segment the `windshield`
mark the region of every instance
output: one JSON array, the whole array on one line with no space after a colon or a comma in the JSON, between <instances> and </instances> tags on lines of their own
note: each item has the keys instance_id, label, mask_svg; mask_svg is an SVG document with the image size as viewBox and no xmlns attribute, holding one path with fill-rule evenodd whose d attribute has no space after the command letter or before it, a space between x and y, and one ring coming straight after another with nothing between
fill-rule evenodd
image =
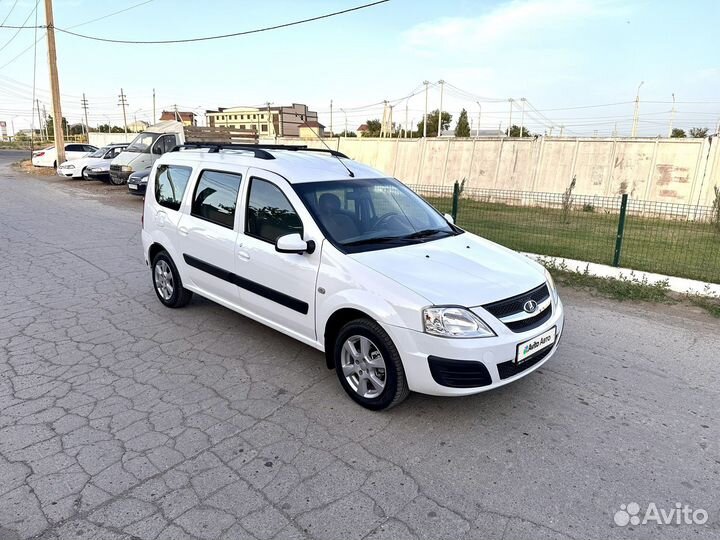
<instances>
[{"instance_id":1,"label":"windshield","mask_svg":"<svg viewBox=\"0 0 720 540\"><path fill-rule=\"evenodd\" d=\"M329 240L347 252L365 251L434 240L457 234L463 231L449 225L437 211L411 190L395 179L387 178L351 180L294 184L294 188Z\"/></svg>"},{"instance_id":2,"label":"windshield","mask_svg":"<svg viewBox=\"0 0 720 540\"><path fill-rule=\"evenodd\" d=\"M126 152L143 153L150 153L150 148L152 144L160 135L155 133L149 133L145 132L138 135L129 145L125 150Z\"/></svg>"},{"instance_id":3,"label":"windshield","mask_svg":"<svg viewBox=\"0 0 720 540\"><path fill-rule=\"evenodd\" d=\"M108 147L102 147L91 153L88 157L96 158L100 158L104 156L105 152L110 148Z\"/></svg>"}]
</instances>

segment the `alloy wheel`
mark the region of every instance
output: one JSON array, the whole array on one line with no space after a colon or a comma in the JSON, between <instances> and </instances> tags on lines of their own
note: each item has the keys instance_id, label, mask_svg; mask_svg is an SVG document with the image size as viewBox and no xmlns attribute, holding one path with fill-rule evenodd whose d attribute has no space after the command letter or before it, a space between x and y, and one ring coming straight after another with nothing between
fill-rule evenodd
<instances>
[{"instance_id":1,"label":"alloy wheel","mask_svg":"<svg viewBox=\"0 0 720 540\"><path fill-rule=\"evenodd\" d=\"M387 379L386 365L382 355L377 346L369 338L359 335L355 335L348 338L343 345L341 352L341 365L343 374L350 387L359 395L365 398L376 398L383 392Z\"/></svg>"},{"instance_id":2,"label":"alloy wheel","mask_svg":"<svg viewBox=\"0 0 720 540\"><path fill-rule=\"evenodd\" d=\"M168 263L164 260L159 260L155 266L154 275L156 288L161 298L166 301L169 301L173 294L174 290L174 282L172 272Z\"/></svg>"}]
</instances>

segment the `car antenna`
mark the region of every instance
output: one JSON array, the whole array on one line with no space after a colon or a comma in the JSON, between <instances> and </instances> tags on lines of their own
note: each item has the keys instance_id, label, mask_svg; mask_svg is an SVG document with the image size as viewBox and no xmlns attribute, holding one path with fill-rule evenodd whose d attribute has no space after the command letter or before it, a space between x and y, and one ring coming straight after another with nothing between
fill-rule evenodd
<instances>
[{"instance_id":1,"label":"car antenna","mask_svg":"<svg viewBox=\"0 0 720 540\"><path fill-rule=\"evenodd\" d=\"M334 152L327 144L311 126L306 122L305 124L312 132L323 144L329 151ZM355 175L349 168L342 160L338 155L330 154L334 156L347 171L350 177L354 179Z\"/></svg>"}]
</instances>

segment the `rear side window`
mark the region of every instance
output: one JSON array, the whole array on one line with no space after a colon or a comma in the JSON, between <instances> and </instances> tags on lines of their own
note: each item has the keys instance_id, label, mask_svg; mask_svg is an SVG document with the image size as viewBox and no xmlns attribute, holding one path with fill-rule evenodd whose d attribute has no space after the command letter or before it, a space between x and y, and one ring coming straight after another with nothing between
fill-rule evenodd
<instances>
[{"instance_id":1,"label":"rear side window","mask_svg":"<svg viewBox=\"0 0 720 540\"><path fill-rule=\"evenodd\" d=\"M281 190L272 183L256 178L252 178L248 200L246 234L274 244L279 237L294 233L303 234L302 223L294 208Z\"/></svg>"},{"instance_id":2,"label":"rear side window","mask_svg":"<svg viewBox=\"0 0 720 540\"><path fill-rule=\"evenodd\" d=\"M191 215L230 229L234 229L234 220L239 190L242 177L238 174L205 170L201 174L198 180L192 204Z\"/></svg>"},{"instance_id":3,"label":"rear side window","mask_svg":"<svg viewBox=\"0 0 720 540\"><path fill-rule=\"evenodd\" d=\"M160 165L157 170L155 182L155 196L156 200L160 205L173 210L179 210L182 200L192 169L188 167L168 165Z\"/></svg>"}]
</instances>

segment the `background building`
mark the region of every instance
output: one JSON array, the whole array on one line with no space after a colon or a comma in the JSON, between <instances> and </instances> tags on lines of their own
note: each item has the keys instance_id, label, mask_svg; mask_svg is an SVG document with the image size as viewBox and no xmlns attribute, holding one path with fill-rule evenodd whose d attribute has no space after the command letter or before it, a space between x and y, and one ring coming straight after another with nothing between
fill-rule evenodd
<instances>
[{"instance_id":1,"label":"background building","mask_svg":"<svg viewBox=\"0 0 720 540\"><path fill-rule=\"evenodd\" d=\"M318 121L317 112L308 110L307 105L294 103L290 106L264 107L255 107L239 106L206 111L206 118L208 127L227 127L233 129L248 130L255 129L260 136L277 136L300 137L300 126L305 123Z\"/></svg>"},{"instance_id":2,"label":"background building","mask_svg":"<svg viewBox=\"0 0 720 540\"><path fill-rule=\"evenodd\" d=\"M197 122L196 113L189 111L162 111L160 121L173 120L177 121L181 121L185 126L197 126Z\"/></svg>"}]
</instances>

